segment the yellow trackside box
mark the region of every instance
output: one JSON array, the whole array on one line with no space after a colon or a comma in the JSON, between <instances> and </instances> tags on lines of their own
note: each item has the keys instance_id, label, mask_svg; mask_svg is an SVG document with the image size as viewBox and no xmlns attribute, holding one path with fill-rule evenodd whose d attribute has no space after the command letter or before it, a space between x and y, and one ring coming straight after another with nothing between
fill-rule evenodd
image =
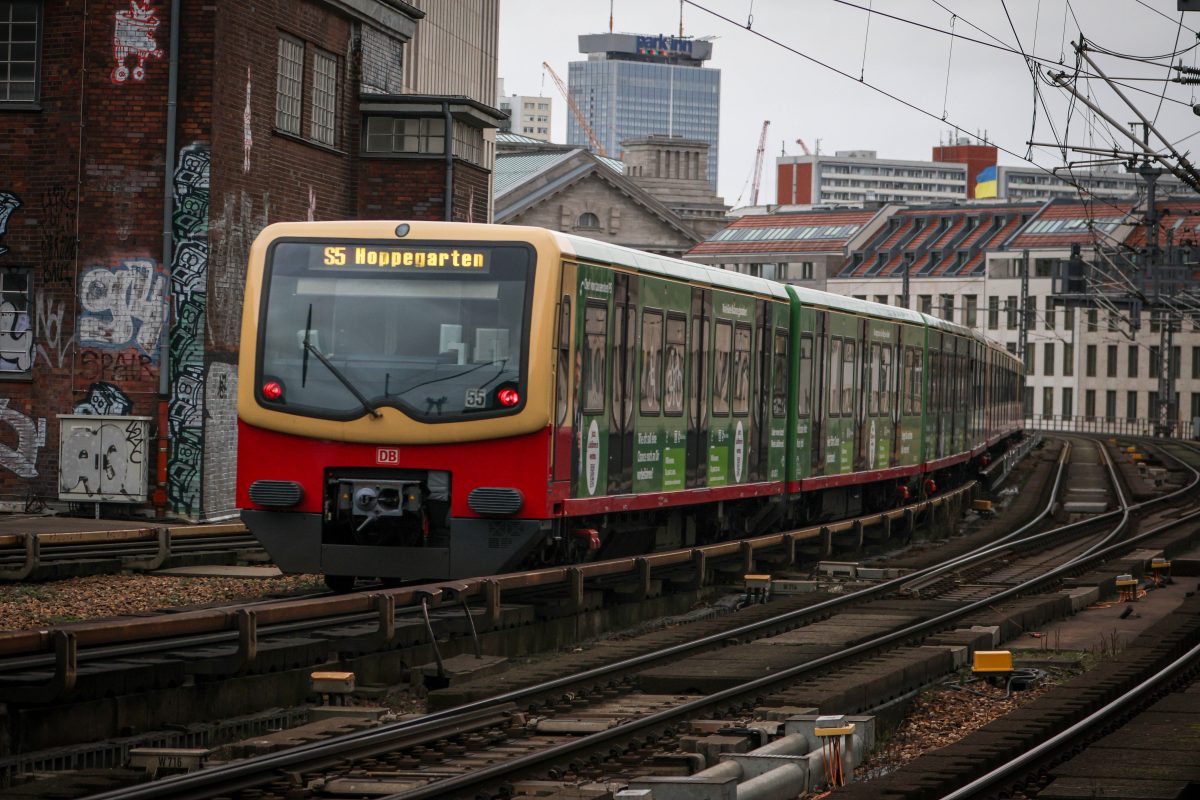
<instances>
[{"instance_id":1,"label":"yellow trackside box","mask_svg":"<svg viewBox=\"0 0 1200 800\"><path fill-rule=\"evenodd\" d=\"M974 654L972 670L975 673L1011 673L1013 669L1013 659L1011 651L981 651L977 650Z\"/></svg>"}]
</instances>

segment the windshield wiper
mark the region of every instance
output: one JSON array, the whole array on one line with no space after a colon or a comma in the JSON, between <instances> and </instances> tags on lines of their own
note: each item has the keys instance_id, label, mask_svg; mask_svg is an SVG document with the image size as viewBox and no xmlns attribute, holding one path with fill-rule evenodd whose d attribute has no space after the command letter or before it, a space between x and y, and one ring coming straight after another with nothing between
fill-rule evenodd
<instances>
[{"instance_id":1,"label":"windshield wiper","mask_svg":"<svg viewBox=\"0 0 1200 800\"><path fill-rule=\"evenodd\" d=\"M302 344L304 355L302 367L302 386L306 380L307 370L307 355L310 351L358 400L366 411L374 418L381 418L381 414L345 374L334 365L310 340L312 305L309 306L304 338Z\"/></svg>"}]
</instances>

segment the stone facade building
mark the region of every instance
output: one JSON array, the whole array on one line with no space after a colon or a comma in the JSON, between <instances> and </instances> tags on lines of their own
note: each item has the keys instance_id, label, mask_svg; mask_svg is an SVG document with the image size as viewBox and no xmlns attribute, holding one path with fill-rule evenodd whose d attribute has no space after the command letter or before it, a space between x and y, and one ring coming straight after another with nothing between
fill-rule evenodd
<instances>
[{"instance_id":1,"label":"stone facade building","mask_svg":"<svg viewBox=\"0 0 1200 800\"><path fill-rule=\"evenodd\" d=\"M180 0L0 0L0 16L17 21L0 29L10 45L0 52L0 261L0 500L10 509L69 495L84 502L130 501L137 511L210 519L232 513L236 443L236 374L245 265L254 237L269 222L364 217L486 219L492 155L484 131L498 124L494 88L497 0L410 3L399 0L260 0L252 5ZM418 64L465 60L453 69L404 69L413 42L435 27L479 45L442 48L433 35ZM136 425L102 422L76 429L59 415L146 417ZM470 75L479 86L459 86L446 75ZM429 74L440 76L436 88L420 82Z\"/></svg>"}]
</instances>

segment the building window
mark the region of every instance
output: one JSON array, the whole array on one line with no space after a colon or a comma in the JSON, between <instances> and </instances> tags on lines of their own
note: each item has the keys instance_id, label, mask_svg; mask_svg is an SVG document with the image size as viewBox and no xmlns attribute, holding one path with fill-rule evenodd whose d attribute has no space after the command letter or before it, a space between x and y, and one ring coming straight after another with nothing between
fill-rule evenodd
<instances>
[{"instance_id":1,"label":"building window","mask_svg":"<svg viewBox=\"0 0 1200 800\"><path fill-rule=\"evenodd\" d=\"M1126 420L1137 420L1137 391L1127 391L1126 410Z\"/></svg>"},{"instance_id":2,"label":"building window","mask_svg":"<svg viewBox=\"0 0 1200 800\"><path fill-rule=\"evenodd\" d=\"M276 127L281 131L299 135L301 128L301 107L304 46L302 42L289 36L280 34L278 45L278 65L276 111Z\"/></svg>"},{"instance_id":3,"label":"building window","mask_svg":"<svg viewBox=\"0 0 1200 800\"><path fill-rule=\"evenodd\" d=\"M964 295L964 324L968 327L974 328L977 324L977 295Z\"/></svg>"},{"instance_id":4,"label":"building window","mask_svg":"<svg viewBox=\"0 0 1200 800\"><path fill-rule=\"evenodd\" d=\"M1158 375L1161 365L1161 355L1159 346L1150 346L1149 350L1148 369L1148 377L1154 378Z\"/></svg>"},{"instance_id":5,"label":"building window","mask_svg":"<svg viewBox=\"0 0 1200 800\"><path fill-rule=\"evenodd\" d=\"M992 296L988 298L987 327L990 330L997 330L999 326L999 296Z\"/></svg>"},{"instance_id":6,"label":"building window","mask_svg":"<svg viewBox=\"0 0 1200 800\"><path fill-rule=\"evenodd\" d=\"M814 262L801 262L801 273L800 280L812 280L814 275Z\"/></svg>"},{"instance_id":7,"label":"building window","mask_svg":"<svg viewBox=\"0 0 1200 800\"><path fill-rule=\"evenodd\" d=\"M1130 345L1128 348L1128 365L1127 375L1131 378L1137 378L1139 367L1139 350L1137 345Z\"/></svg>"},{"instance_id":8,"label":"building window","mask_svg":"<svg viewBox=\"0 0 1200 800\"><path fill-rule=\"evenodd\" d=\"M1095 417L1095 410L1096 392L1092 389L1087 389L1085 392L1085 403L1084 414L1089 420Z\"/></svg>"},{"instance_id":9,"label":"building window","mask_svg":"<svg viewBox=\"0 0 1200 800\"><path fill-rule=\"evenodd\" d=\"M1093 344L1086 345L1085 358L1085 373L1086 377L1096 377L1097 359L1097 346Z\"/></svg>"},{"instance_id":10,"label":"building window","mask_svg":"<svg viewBox=\"0 0 1200 800\"><path fill-rule=\"evenodd\" d=\"M1067 377L1073 377L1074 373L1074 343L1066 342L1063 348L1063 369L1062 374Z\"/></svg>"},{"instance_id":11,"label":"building window","mask_svg":"<svg viewBox=\"0 0 1200 800\"><path fill-rule=\"evenodd\" d=\"M30 315L32 306L30 273L25 270L8 269L0 271L0 328L7 334L0 338L0 375L7 377L29 377L33 360L33 333Z\"/></svg>"},{"instance_id":12,"label":"building window","mask_svg":"<svg viewBox=\"0 0 1200 800\"><path fill-rule=\"evenodd\" d=\"M19 0L12 2L0 1L0 103L29 103L37 100L39 56L39 15L40 3L32 0Z\"/></svg>"},{"instance_id":13,"label":"building window","mask_svg":"<svg viewBox=\"0 0 1200 800\"><path fill-rule=\"evenodd\" d=\"M314 55L313 69L311 138L315 141L332 146L335 142L336 99L337 89L337 59L333 55L317 50Z\"/></svg>"},{"instance_id":14,"label":"building window","mask_svg":"<svg viewBox=\"0 0 1200 800\"><path fill-rule=\"evenodd\" d=\"M387 153L440 155L444 153L445 124L442 118L369 117L367 121L367 153Z\"/></svg>"},{"instance_id":15,"label":"building window","mask_svg":"<svg viewBox=\"0 0 1200 800\"><path fill-rule=\"evenodd\" d=\"M1051 342L1044 343L1043 374L1047 376L1054 376L1054 365L1055 345Z\"/></svg>"},{"instance_id":16,"label":"building window","mask_svg":"<svg viewBox=\"0 0 1200 800\"><path fill-rule=\"evenodd\" d=\"M1115 420L1117 417L1117 392L1114 390L1106 390L1105 407L1105 417L1109 420Z\"/></svg>"},{"instance_id":17,"label":"building window","mask_svg":"<svg viewBox=\"0 0 1200 800\"><path fill-rule=\"evenodd\" d=\"M1095 309L1089 309L1087 313L1087 330L1090 334L1098 331L1098 311Z\"/></svg>"},{"instance_id":18,"label":"building window","mask_svg":"<svg viewBox=\"0 0 1200 800\"><path fill-rule=\"evenodd\" d=\"M576 225L576 229L581 229L596 230L600 228L600 224L598 216L591 212L583 212L578 218Z\"/></svg>"},{"instance_id":19,"label":"building window","mask_svg":"<svg viewBox=\"0 0 1200 800\"><path fill-rule=\"evenodd\" d=\"M1053 399L1054 391L1053 387L1048 386L1043 388L1042 411L1042 416L1045 420L1051 418L1053 414Z\"/></svg>"},{"instance_id":20,"label":"building window","mask_svg":"<svg viewBox=\"0 0 1200 800\"><path fill-rule=\"evenodd\" d=\"M924 314L931 315L932 313L932 295L919 295L918 300L918 307L920 312Z\"/></svg>"},{"instance_id":21,"label":"building window","mask_svg":"<svg viewBox=\"0 0 1200 800\"><path fill-rule=\"evenodd\" d=\"M1106 376L1110 378L1117 377L1117 345L1108 345L1106 351Z\"/></svg>"},{"instance_id":22,"label":"building window","mask_svg":"<svg viewBox=\"0 0 1200 800\"><path fill-rule=\"evenodd\" d=\"M1008 296L1006 307L1006 326L1008 330L1015 330L1018 326L1018 317L1017 296Z\"/></svg>"},{"instance_id":23,"label":"building window","mask_svg":"<svg viewBox=\"0 0 1200 800\"><path fill-rule=\"evenodd\" d=\"M954 321L954 295L948 294L942 294L942 318L947 321L952 322Z\"/></svg>"},{"instance_id":24,"label":"building window","mask_svg":"<svg viewBox=\"0 0 1200 800\"><path fill-rule=\"evenodd\" d=\"M1065 387L1062 392L1061 399L1061 416L1068 419L1073 417L1073 388L1069 387Z\"/></svg>"}]
</instances>

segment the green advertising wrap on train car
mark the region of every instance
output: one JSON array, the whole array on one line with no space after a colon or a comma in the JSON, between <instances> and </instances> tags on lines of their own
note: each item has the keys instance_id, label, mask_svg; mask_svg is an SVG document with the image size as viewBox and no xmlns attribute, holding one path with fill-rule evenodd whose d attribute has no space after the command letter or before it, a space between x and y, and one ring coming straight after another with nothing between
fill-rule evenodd
<instances>
[{"instance_id":1,"label":"green advertising wrap on train car","mask_svg":"<svg viewBox=\"0 0 1200 800\"><path fill-rule=\"evenodd\" d=\"M688 316L684 310L690 307L690 289L688 285L642 276L640 280L635 381L635 442L632 486L635 493L683 489L685 485L686 448L687 434L685 413Z\"/></svg>"},{"instance_id":2,"label":"green advertising wrap on train car","mask_svg":"<svg viewBox=\"0 0 1200 800\"><path fill-rule=\"evenodd\" d=\"M614 277L611 270L581 264L577 269L576 357L574 402L575 408L573 428L575 437L574 454L576 464L573 473L576 477L573 494L577 497L589 497L606 494L609 432L608 426L611 398L609 388L610 330Z\"/></svg>"},{"instance_id":3,"label":"green advertising wrap on train car","mask_svg":"<svg viewBox=\"0 0 1200 800\"><path fill-rule=\"evenodd\" d=\"M710 367L712 376L709 402L708 439L708 487L718 487L745 482L748 445L750 438L750 389L753 379L753 344L754 300L740 295L714 291L712 299L713 328Z\"/></svg>"},{"instance_id":4,"label":"green advertising wrap on train car","mask_svg":"<svg viewBox=\"0 0 1200 800\"><path fill-rule=\"evenodd\" d=\"M768 428L767 481L781 481L787 478L787 449L789 418L789 390L790 306L779 303L769 303L767 307L767 328L760 336L767 337L771 368L770 396L766 408L766 418L763 422Z\"/></svg>"},{"instance_id":5,"label":"green advertising wrap on train car","mask_svg":"<svg viewBox=\"0 0 1200 800\"><path fill-rule=\"evenodd\" d=\"M859 384L859 333L860 317L830 311L827 316L827 372L825 376L826 396L824 431L824 475L834 475L852 472L854 468L856 413Z\"/></svg>"}]
</instances>

